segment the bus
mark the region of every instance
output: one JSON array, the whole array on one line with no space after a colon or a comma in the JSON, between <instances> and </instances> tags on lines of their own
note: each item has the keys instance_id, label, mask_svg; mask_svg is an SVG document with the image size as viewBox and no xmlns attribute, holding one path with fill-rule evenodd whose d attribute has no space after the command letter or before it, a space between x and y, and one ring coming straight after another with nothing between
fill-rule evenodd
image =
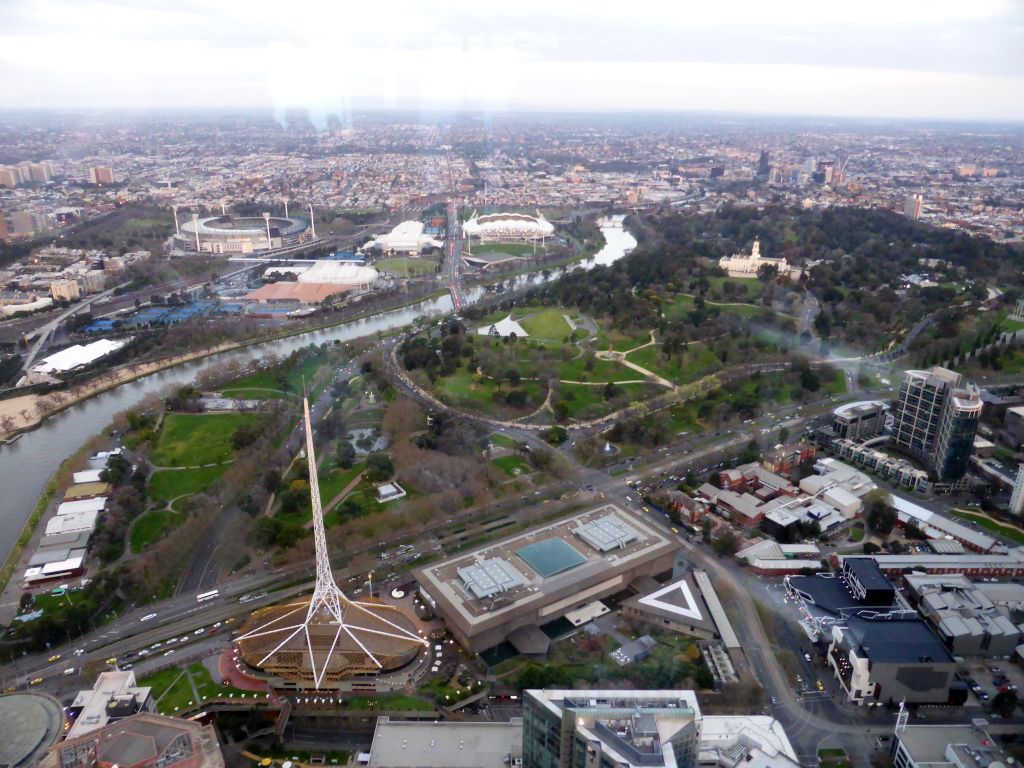
<instances>
[{"instance_id":1,"label":"bus","mask_svg":"<svg viewBox=\"0 0 1024 768\"><path fill-rule=\"evenodd\" d=\"M219 595L219 590L215 589L207 592L199 593L196 598L198 603L205 602L217 598Z\"/></svg>"}]
</instances>

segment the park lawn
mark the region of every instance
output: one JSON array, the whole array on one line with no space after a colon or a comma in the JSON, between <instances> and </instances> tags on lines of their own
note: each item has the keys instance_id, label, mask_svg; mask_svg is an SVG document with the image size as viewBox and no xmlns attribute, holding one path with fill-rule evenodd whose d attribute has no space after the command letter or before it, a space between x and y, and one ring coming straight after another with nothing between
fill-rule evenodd
<instances>
[{"instance_id":1,"label":"park lawn","mask_svg":"<svg viewBox=\"0 0 1024 768\"><path fill-rule=\"evenodd\" d=\"M527 392L527 406L517 412L502 403L495 402L494 395L497 391L497 384L491 379L483 377L477 382L472 374L461 367L451 375L438 380L436 385L440 391L451 399L482 412L498 416L510 416L516 413L531 412L541 405L548 391L546 385L536 381L523 381L519 387ZM501 390L504 394L511 388L505 383Z\"/></svg>"},{"instance_id":2,"label":"park lawn","mask_svg":"<svg viewBox=\"0 0 1024 768\"><path fill-rule=\"evenodd\" d=\"M200 492L222 475L226 467L222 465L211 467L202 467L194 469L170 470L160 470L153 473L150 478L147 493L150 499L167 501Z\"/></svg>"},{"instance_id":3,"label":"park lawn","mask_svg":"<svg viewBox=\"0 0 1024 768\"><path fill-rule=\"evenodd\" d=\"M846 390L846 377L844 373L841 369L837 369L832 381L822 380L821 392L825 394L836 395L845 394Z\"/></svg>"},{"instance_id":4,"label":"park lawn","mask_svg":"<svg viewBox=\"0 0 1024 768\"><path fill-rule=\"evenodd\" d=\"M132 527L130 539L131 551L136 554L140 554L152 543L163 537L181 521L182 516L165 508L148 512L136 519Z\"/></svg>"},{"instance_id":5,"label":"park lawn","mask_svg":"<svg viewBox=\"0 0 1024 768\"><path fill-rule=\"evenodd\" d=\"M716 309L745 318L753 318L758 316L763 310L752 304L741 304L721 303L706 299L706 308L711 309ZM666 317L671 320L678 320L693 310L695 306L695 301L693 297L688 295L679 295L673 298L672 303L666 306L664 310Z\"/></svg>"},{"instance_id":6,"label":"park lawn","mask_svg":"<svg viewBox=\"0 0 1024 768\"><path fill-rule=\"evenodd\" d=\"M674 355L667 363L662 355L660 344L655 344L633 352L626 356L628 360L649 370L677 384L683 384L698 380L709 374L721 369L721 363L711 350L701 343L690 343L685 352Z\"/></svg>"},{"instance_id":7,"label":"park lawn","mask_svg":"<svg viewBox=\"0 0 1024 768\"><path fill-rule=\"evenodd\" d=\"M197 705L187 672L166 689L157 703L157 709L159 713L170 716L183 710L187 710ZM176 667L168 670L177 673L183 671Z\"/></svg>"},{"instance_id":8,"label":"park lawn","mask_svg":"<svg viewBox=\"0 0 1024 768\"><path fill-rule=\"evenodd\" d=\"M515 448L518 444L516 440L506 435L499 433L492 433L489 437L489 442L496 446L507 448Z\"/></svg>"},{"instance_id":9,"label":"park lawn","mask_svg":"<svg viewBox=\"0 0 1024 768\"><path fill-rule=\"evenodd\" d=\"M764 412L764 406L771 403L777 406L783 406L792 402L793 388L787 381L783 373L774 372L766 374L756 375L731 385L736 390L725 393L725 399L731 403L735 403L739 396L745 394L758 394L762 406L758 412Z\"/></svg>"},{"instance_id":10,"label":"park lawn","mask_svg":"<svg viewBox=\"0 0 1024 768\"><path fill-rule=\"evenodd\" d=\"M247 694L247 698L265 698L265 694L240 689L227 685L217 685L209 671L201 662L196 662L188 666L187 670L191 677L202 700L222 697L229 698L232 693L236 699L242 694Z\"/></svg>"},{"instance_id":11,"label":"park lawn","mask_svg":"<svg viewBox=\"0 0 1024 768\"><path fill-rule=\"evenodd\" d=\"M951 512L956 516L973 522L985 530L1007 538L1019 544L1024 544L1024 531L1005 525L981 515L954 508Z\"/></svg>"},{"instance_id":12,"label":"park lawn","mask_svg":"<svg viewBox=\"0 0 1024 768\"><path fill-rule=\"evenodd\" d=\"M740 286L745 290L748 301L760 294L762 285L760 281L756 278L735 278L718 276L707 278L712 289L722 293L723 286L727 283Z\"/></svg>"},{"instance_id":13,"label":"park lawn","mask_svg":"<svg viewBox=\"0 0 1024 768\"><path fill-rule=\"evenodd\" d=\"M1008 317L1004 317L999 325L1001 331L1008 332L1013 332L1024 329L1024 322L1011 319Z\"/></svg>"},{"instance_id":14,"label":"park lawn","mask_svg":"<svg viewBox=\"0 0 1024 768\"><path fill-rule=\"evenodd\" d=\"M624 407L627 403L641 398L646 384L623 384L617 385L624 391L626 398L618 397L611 401L605 401L604 396L604 385L599 386L572 384L564 384L560 385L560 393L559 398L568 404L568 417L575 419L595 418L609 412L614 408ZM565 397L571 392L571 400Z\"/></svg>"},{"instance_id":15,"label":"park lawn","mask_svg":"<svg viewBox=\"0 0 1024 768\"><path fill-rule=\"evenodd\" d=\"M864 539L865 533L865 528L862 526L851 526L848 531L848 537L851 542L858 543Z\"/></svg>"},{"instance_id":16,"label":"park lawn","mask_svg":"<svg viewBox=\"0 0 1024 768\"><path fill-rule=\"evenodd\" d=\"M698 420L698 401L687 401L660 413L667 413L673 434L677 436L683 432L698 434L704 432L704 425Z\"/></svg>"},{"instance_id":17,"label":"park lawn","mask_svg":"<svg viewBox=\"0 0 1024 768\"><path fill-rule=\"evenodd\" d=\"M525 474L529 474L530 470L529 464L523 457L516 455L508 455L492 460L491 464L501 470L510 477L516 477Z\"/></svg>"},{"instance_id":18,"label":"park lawn","mask_svg":"<svg viewBox=\"0 0 1024 768\"><path fill-rule=\"evenodd\" d=\"M239 426L255 425L260 417L253 413L219 413L215 414L168 414L164 419L152 458L155 466L194 466L221 462L232 457L231 437Z\"/></svg>"},{"instance_id":19,"label":"park lawn","mask_svg":"<svg viewBox=\"0 0 1024 768\"><path fill-rule=\"evenodd\" d=\"M563 311L558 308L549 308L531 315L519 321L532 339L541 339L553 341L561 341L570 335L574 330L565 319Z\"/></svg>"},{"instance_id":20,"label":"park lawn","mask_svg":"<svg viewBox=\"0 0 1024 768\"><path fill-rule=\"evenodd\" d=\"M345 488L364 468L364 463L355 463L352 467L345 469L338 468L327 471L320 478L321 499L325 505Z\"/></svg>"},{"instance_id":21,"label":"park lawn","mask_svg":"<svg viewBox=\"0 0 1024 768\"><path fill-rule=\"evenodd\" d=\"M646 344L650 341L650 332L644 332L631 335L612 329L607 330L601 325L597 335L597 349L605 351L617 351L624 352Z\"/></svg>"},{"instance_id":22,"label":"park lawn","mask_svg":"<svg viewBox=\"0 0 1024 768\"><path fill-rule=\"evenodd\" d=\"M400 258L388 258L377 261L374 265L380 270L403 276L413 276L433 274L437 271L438 259L434 257L425 256L410 259Z\"/></svg>"},{"instance_id":23,"label":"park lawn","mask_svg":"<svg viewBox=\"0 0 1024 768\"><path fill-rule=\"evenodd\" d=\"M616 362L594 358L591 371L585 370L586 360L584 354L580 356L558 364L558 375L561 380L599 382L636 380L643 378L641 374Z\"/></svg>"},{"instance_id":24,"label":"park lawn","mask_svg":"<svg viewBox=\"0 0 1024 768\"><path fill-rule=\"evenodd\" d=\"M181 668L173 667L153 673L137 681L140 687L150 687L153 700L158 700L168 689L175 681L182 672Z\"/></svg>"},{"instance_id":25,"label":"park lawn","mask_svg":"<svg viewBox=\"0 0 1024 768\"><path fill-rule=\"evenodd\" d=\"M310 401L313 401L323 389L322 385L314 386L317 371L328 362L323 354L307 355L298 365L287 368L283 365L272 368L258 370L239 379L220 390L223 395L269 399L281 399L292 394L301 395L304 381L309 390ZM287 385L282 393L282 376Z\"/></svg>"}]
</instances>

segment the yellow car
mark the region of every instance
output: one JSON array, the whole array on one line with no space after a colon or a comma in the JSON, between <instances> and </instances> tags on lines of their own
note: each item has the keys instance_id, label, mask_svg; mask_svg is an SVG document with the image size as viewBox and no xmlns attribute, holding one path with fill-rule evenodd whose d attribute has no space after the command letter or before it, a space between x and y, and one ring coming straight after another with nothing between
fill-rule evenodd
<instances>
[{"instance_id":1,"label":"yellow car","mask_svg":"<svg viewBox=\"0 0 1024 768\"><path fill-rule=\"evenodd\" d=\"M53 662L57 661L61 658L61 654L55 654L50 656L48 660L49 662Z\"/></svg>"},{"instance_id":2,"label":"yellow car","mask_svg":"<svg viewBox=\"0 0 1024 768\"><path fill-rule=\"evenodd\" d=\"M39 677L34 679L30 681L30 685L34 686L39 684L43 682L43 678Z\"/></svg>"},{"instance_id":3,"label":"yellow car","mask_svg":"<svg viewBox=\"0 0 1024 768\"><path fill-rule=\"evenodd\" d=\"M17 690L15 686L11 686L4 689L4 693L13 693Z\"/></svg>"},{"instance_id":4,"label":"yellow car","mask_svg":"<svg viewBox=\"0 0 1024 768\"><path fill-rule=\"evenodd\" d=\"M109 665L113 665L117 663L117 659L116 657L112 657L105 660L105 663Z\"/></svg>"}]
</instances>

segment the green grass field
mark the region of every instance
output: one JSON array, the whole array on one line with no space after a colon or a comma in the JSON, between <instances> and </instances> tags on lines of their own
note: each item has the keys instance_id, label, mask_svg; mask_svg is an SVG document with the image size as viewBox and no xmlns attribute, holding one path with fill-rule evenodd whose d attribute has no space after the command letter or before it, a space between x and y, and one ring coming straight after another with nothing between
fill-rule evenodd
<instances>
[{"instance_id":1,"label":"green grass field","mask_svg":"<svg viewBox=\"0 0 1024 768\"><path fill-rule=\"evenodd\" d=\"M519 322L533 339L541 339L555 341L561 341L570 335L573 330L564 318L562 310L555 308L549 308L536 313Z\"/></svg>"},{"instance_id":2,"label":"green grass field","mask_svg":"<svg viewBox=\"0 0 1024 768\"><path fill-rule=\"evenodd\" d=\"M431 275L436 273L438 262L436 257L421 256L421 257L407 259L403 258L389 258L376 261L373 265L379 270L407 277L412 276Z\"/></svg>"},{"instance_id":3,"label":"green grass field","mask_svg":"<svg viewBox=\"0 0 1024 768\"><path fill-rule=\"evenodd\" d=\"M130 544L132 553L138 554L142 552L152 543L163 537L181 521L182 516L165 509L149 511L136 519L131 529Z\"/></svg>"},{"instance_id":4,"label":"green grass field","mask_svg":"<svg viewBox=\"0 0 1024 768\"><path fill-rule=\"evenodd\" d=\"M489 437L489 441L496 446L507 448L515 448L517 442L512 438L500 433L492 433Z\"/></svg>"},{"instance_id":5,"label":"green grass field","mask_svg":"<svg viewBox=\"0 0 1024 768\"><path fill-rule=\"evenodd\" d=\"M706 307L710 309L716 309L745 318L757 317L763 311L754 305L746 304L717 303L706 299ZM672 302L664 310L667 318L671 320L678 320L695 308L695 300L691 296L681 295L675 297Z\"/></svg>"},{"instance_id":6,"label":"green grass field","mask_svg":"<svg viewBox=\"0 0 1024 768\"><path fill-rule=\"evenodd\" d=\"M168 501L184 495L190 495L203 490L223 474L225 467L221 466L182 470L167 470L154 472L149 479L148 495L151 499Z\"/></svg>"},{"instance_id":7,"label":"green grass field","mask_svg":"<svg viewBox=\"0 0 1024 768\"><path fill-rule=\"evenodd\" d=\"M600 350L609 350L623 352L633 349L649 342L650 336L649 332L638 333L635 335L628 335L613 329L607 330L602 325L597 335L597 348Z\"/></svg>"},{"instance_id":8,"label":"green grass field","mask_svg":"<svg viewBox=\"0 0 1024 768\"><path fill-rule=\"evenodd\" d=\"M501 470L510 477L515 477L530 473L530 465L523 457L514 455L509 455L490 461L491 464Z\"/></svg>"},{"instance_id":9,"label":"green grass field","mask_svg":"<svg viewBox=\"0 0 1024 768\"><path fill-rule=\"evenodd\" d=\"M534 246L531 244L519 243L473 243L473 255L489 253L497 253L506 254L514 256L525 256L534 254ZM539 244L535 248L538 254L544 253L546 249Z\"/></svg>"},{"instance_id":10,"label":"green grass field","mask_svg":"<svg viewBox=\"0 0 1024 768\"><path fill-rule=\"evenodd\" d=\"M707 347L699 343L691 343L684 353L674 355L667 363L661 353L661 347L658 343L628 354L627 359L677 384L683 384L697 380L722 368L721 363Z\"/></svg>"},{"instance_id":11,"label":"green grass field","mask_svg":"<svg viewBox=\"0 0 1024 768\"><path fill-rule=\"evenodd\" d=\"M643 378L641 374L616 362L598 359L594 358L591 371L587 371L585 357L581 356L558 364L558 375L560 379L572 381L597 382L637 380Z\"/></svg>"},{"instance_id":12,"label":"green grass field","mask_svg":"<svg viewBox=\"0 0 1024 768\"><path fill-rule=\"evenodd\" d=\"M968 520L977 524L977 526L991 532L1009 539L1019 544L1024 544L1024 531L1005 525L1001 524L982 515L958 509L953 509L952 512L957 517Z\"/></svg>"},{"instance_id":13,"label":"green grass field","mask_svg":"<svg viewBox=\"0 0 1024 768\"><path fill-rule=\"evenodd\" d=\"M364 468L364 463L357 463L348 469L333 469L324 474L320 479L321 498L324 504L328 502L344 489Z\"/></svg>"},{"instance_id":14,"label":"green grass field","mask_svg":"<svg viewBox=\"0 0 1024 768\"><path fill-rule=\"evenodd\" d=\"M722 292L723 286L727 283L736 286L742 287L746 293L748 300L756 296L760 293L762 285L760 281L756 278L709 277L708 280L712 289Z\"/></svg>"},{"instance_id":15,"label":"green grass field","mask_svg":"<svg viewBox=\"0 0 1024 768\"><path fill-rule=\"evenodd\" d=\"M317 370L328 362L323 354L306 357L299 365L288 368L281 366L269 369L258 370L239 379L220 390L225 395L258 399L280 399L290 395L301 396L304 381L310 389L310 401L314 400L322 390L322 386L313 386ZM287 388L282 395L282 374L287 384Z\"/></svg>"},{"instance_id":16,"label":"green grass field","mask_svg":"<svg viewBox=\"0 0 1024 768\"><path fill-rule=\"evenodd\" d=\"M604 386L562 384L560 388L560 397L569 407L568 414L570 418L579 419L595 418L611 411L613 407L622 407L622 402L630 402L641 397L645 386L644 384L631 384L619 385L626 395L626 401L621 398L617 398L618 405L604 399ZM565 397L571 392L571 400Z\"/></svg>"},{"instance_id":17,"label":"green grass field","mask_svg":"<svg viewBox=\"0 0 1024 768\"><path fill-rule=\"evenodd\" d=\"M843 370L836 370L832 381L827 381L823 377L821 391L824 394L838 395L846 393L846 378Z\"/></svg>"},{"instance_id":18,"label":"green grass field","mask_svg":"<svg viewBox=\"0 0 1024 768\"><path fill-rule=\"evenodd\" d=\"M235 430L242 425L255 425L259 415L250 413L245 414L227 413L223 414L169 414L164 419L152 458L155 466L195 466L225 461L232 456L231 438Z\"/></svg>"}]
</instances>

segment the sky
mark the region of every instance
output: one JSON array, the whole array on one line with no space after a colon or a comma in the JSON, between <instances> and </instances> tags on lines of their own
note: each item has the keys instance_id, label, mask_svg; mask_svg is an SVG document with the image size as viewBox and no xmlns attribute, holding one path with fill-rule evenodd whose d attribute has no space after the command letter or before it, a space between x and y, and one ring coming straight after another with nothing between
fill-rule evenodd
<instances>
[{"instance_id":1,"label":"sky","mask_svg":"<svg viewBox=\"0 0 1024 768\"><path fill-rule=\"evenodd\" d=\"M512 2L367 0L0 0L0 106L11 108L226 108L305 109L344 116L363 109L523 111L708 111L934 119L1024 121L1024 0L635 0L613 3L596 0L516 0Z\"/></svg>"}]
</instances>

